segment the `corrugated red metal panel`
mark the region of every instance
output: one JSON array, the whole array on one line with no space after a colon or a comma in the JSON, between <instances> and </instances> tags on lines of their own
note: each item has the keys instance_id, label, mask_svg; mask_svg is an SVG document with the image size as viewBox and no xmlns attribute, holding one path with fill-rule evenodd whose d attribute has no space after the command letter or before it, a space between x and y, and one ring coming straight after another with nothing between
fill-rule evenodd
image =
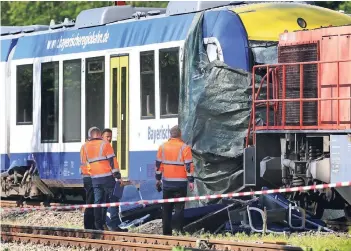
<instances>
[{"instance_id":1,"label":"corrugated red metal panel","mask_svg":"<svg viewBox=\"0 0 351 251\"><path fill-rule=\"evenodd\" d=\"M280 36L279 44L282 45L289 44L293 44L306 42L315 41L320 41L322 36L329 36L343 34L350 34L351 32L351 24L346 26L332 27L328 27L312 30L297 31L295 32L282 33Z\"/></svg>"},{"instance_id":2,"label":"corrugated red metal panel","mask_svg":"<svg viewBox=\"0 0 351 251\"><path fill-rule=\"evenodd\" d=\"M321 66L321 83L322 87L321 92L321 98L334 97L350 97L351 93L351 79L350 74L351 70L351 66L350 62L342 62L336 63L325 64ZM321 56L321 61L343 60L347 60L351 59L351 41L350 34L339 34L341 35L325 36L322 37ZM349 129L351 124L350 107L350 100L334 100L332 101L322 101L321 107L322 111L321 116L321 124L347 124Z\"/></svg>"},{"instance_id":3,"label":"corrugated red metal panel","mask_svg":"<svg viewBox=\"0 0 351 251\"><path fill-rule=\"evenodd\" d=\"M351 61L348 62L340 62L339 71L340 72L339 77L341 85L344 90L343 92L340 88L340 97L351 97ZM339 59L344 60L351 59L351 34L344 34L339 36ZM351 104L350 100L344 100L340 102L340 112L341 118L340 117L341 123L346 122L350 127L351 119Z\"/></svg>"},{"instance_id":4,"label":"corrugated red metal panel","mask_svg":"<svg viewBox=\"0 0 351 251\"><path fill-rule=\"evenodd\" d=\"M329 63L320 65L320 72L321 82L320 80L321 88L321 98L327 98L336 97L336 93L334 93L334 87L336 87L338 75L337 63ZM333 61L338 60L338 36L326 36L321 39L320 57L321 61ZM333 112L336 109L337 101L333 100L329 100L325 101L321 101L321 108L320 121L322 125L329 124L336 124L337 120L336 116L337 114Z\"/></svg>"},{"instance_id":5,"label":"corrugated red metal panel","mask_svg":"<svg viewBox=\"0 0 351 251\"><path fill-rule=\"evenodd\" d=\"M300 98L301 95L300 90L300 83L302 78L303 85L302 92L303 98L317 98L317 66L313 64L311 65L305 65L301 67L300 65L289 65L285 67L286 80L285 87L286 91L285 96L287 98ZM318 43L314 42L310 43L304 43L292 45L279 46L278 53L278 62L281 63L309 62L318 60ZM304 126L313 125L317 125L317 101L312 101L302 103L302 121ZM285 125L300 125L300 101L294 102L287 102L285 112ZM281 67L279 69L279 99L283 98L282 88L283 82L283 71ZM282 103L278 103L278 122L283 123L282 116L283 116Z\"/></svg>"},{"instance_id":6,"label":"corrugated red metal panel","mask_svg":"<svg viewBox=\"0 0 351 251\"><path fill-rule=\"evenodd\" d=\"M296 45L306 43L310 43L313 41L320 41L320 61L351 60L351 25L348 26L330 27L313 30L300 31L281 34L279 44L280 46L289 45ZM351 62L341 62L337 63L320 64L319 74L321 89L319 95L320 98L351 97ZM319 125L323 126L328 125L338 125L343 124L347 125L347 128L351 128L351 104L350 100L329 100L327 101L320 101L319 112Z\"/></svg>"}]
</instances>

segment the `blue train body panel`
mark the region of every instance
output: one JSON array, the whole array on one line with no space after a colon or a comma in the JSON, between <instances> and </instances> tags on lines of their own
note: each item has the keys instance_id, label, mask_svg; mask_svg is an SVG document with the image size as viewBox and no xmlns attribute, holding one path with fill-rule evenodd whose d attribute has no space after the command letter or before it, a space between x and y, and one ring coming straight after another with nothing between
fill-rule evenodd
<instances>
[{"instance_id":1,"label":"blue train body panel","mask_svg":"<svg viewBox=\"0 0 351 251\"><path fill-rule=\"evenodd\" d=\"M13 40L11 39L3 39L5 40L0 40L1 51L1 55L0 59L2 63L3 62L7 61L8 56L11 49L11 45Z\"/></svg>"},{"instance_id":2,"label":"blue train body panel","mask_svg":"<svg viewBox=\"0 0 351 251\"><path fill-rule=\"evenodd\" d=\"M47 180L57 180L68 186L71 184L82 184L82 180L79 167L80 163L80 156L79 152L62 152L60 153L33 153L35 159L38 167L40 178ZM140 190L140 194L139 193L134 186L126 186L121 201L129 202L134 201L139 201L141 195L143 200L153 200L162 198L162 193L158 193L155 188L154 171L154 164L156 153L156 151L151 151L147 152L130 152L129 156L130 158L130 180L137 180L141 182ZM10 161L12 165L15 161L17 166L26 165L28 157L31 153L21 153L19 154L11 154ZM122 206L121 211L142 206L137 206L131 205L129 206ZM5 157L5 155L1 155L1 159Z\"/></svg>"},{"instance_id":3,"label":"blue train body panel","mask_svg":"<svg viewBox=\"0 0 351 251\"><path fill-rule=\"evenodd\" d=\"M231 11L213 11L209 12L206 12L204 16L203 31L203 37L216 37L220 43L224 57L224 62L233 68L237 68L249 71L251 70L250 62L249 60L248 37L245 29L238 15Z\"/></svg>"},{"instance_id":4,"label":"blue train body panel","mask_svg":"<svg viewBox=\"0 0 351 251\"><path fill-rule=\"evenodd\" d=\"M147 20L123 23L119 23L111 25L75 30L70 30L52 33L43 34L35 36L27 36L19 39L18 47L15 52L14 59L30 58L50 56L65 54L69 54L103 50L118 48L124 48L172 41L176 41L184 39L186 35L193 18L193 14L163 18L159 18Z\"/></svg>"},{"instance_id":5,"label":"blue train body panel","mask_svg":"<svg viewBox=\"0 0 351 251\"><path fill-rule=\"evenodd\" d=\"M39 174L42 179L46 179L59 180L66 184L81 184L80 165L80 152L61 152L57 153L49 152L43 152L41 153L33 153L35 159L37 163ZM129 179L134 180L154 180L155 162L156 151L134 151L129 153L129 159L130 163L129 170ZM26 166L28 157L32 153L15 153L10 156L9 164L15 164L18 166ZM6 155L1 155L2 159L6 160Z\"/></svg>"},{"instance_id":6,"label":"blue train body panel","mask_svg":"<svg viewBox=\"0 0 351 251\"><path fill-rule=\"evenodd\" d=\"M10 164L8 163L10 163L9 158L7 154L0 154L0 170L1 172L7 170Z\"/></svg>"},{"instance_id":7,"label":"blue train body panel","mask_svg":"<svg viewBox=\"0 0 351 251\"><path fill-rule=\"evenodd\" d=\"M18 44L14 55L14 59L33 58L86 52L138 46L184 40L186 36L195 14L187 14L185 15L173 16L133 22L121 23L110 25L77 30L70 30L23 37L19 38ZM235 13L226 10L224 11L213 11L205 13L203 28L204 37L216 37L221 45L225 62L232 67L249 70L247 35L239 17Z\"/></svg>"}]
</instances>

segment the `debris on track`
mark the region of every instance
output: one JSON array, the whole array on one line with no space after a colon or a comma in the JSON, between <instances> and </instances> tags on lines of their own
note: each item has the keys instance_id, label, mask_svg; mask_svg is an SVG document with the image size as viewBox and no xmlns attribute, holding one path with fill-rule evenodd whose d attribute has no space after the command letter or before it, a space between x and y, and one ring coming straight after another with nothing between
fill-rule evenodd
<instances>
[{"instance_id":1,"label":"debris on track","mask_svg":"<svg viewBox=\"0 0 351 251\"><path fill-rule=\"evenodd\" d=\"M138 227L131 229L130 232L148 234L157 234L162 235L162 221L161 219L157 219L146 223Z\"/></svg>"}]
</instances>

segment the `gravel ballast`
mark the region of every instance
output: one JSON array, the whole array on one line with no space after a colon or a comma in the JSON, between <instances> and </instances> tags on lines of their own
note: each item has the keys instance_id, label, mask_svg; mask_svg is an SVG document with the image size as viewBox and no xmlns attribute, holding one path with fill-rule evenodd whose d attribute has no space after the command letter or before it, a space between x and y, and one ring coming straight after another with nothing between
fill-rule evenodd
<instances>
[{"instance_id":1,"label":"gravel ballast","mask_svg":"<svg viewBox=\"0 0 351 251\"><path fill-rule=\"evenodd\" d=\"M26 243L28 244L20 243L1 243L1 247L0 250L3 251L88 251L86 250L93 251L97 251L97 249L73 248L75 247L69 248L61 246L56 247L41 245L43 244L38 244Z\"/></svg>"},{"instance_id":2,"label":"gravel ballast","mask_svg":"<svg viewBox=\"0 0 351 251\"><path fill-rule=\"evenodd\" d=\"M1 213L1 224L11 224L27 226L57 227L69 228L84 229L83 218L83 213L78 210L74 211L63 211L59 212L49 211L19 212ZM162 234L162 219L151 221L138 227L130 229L130 232L150 234Z\"/></svg>"},{"instance_id":3,"label":"gravel ballast","mask_svg":"<svg viewBox=\"0 0 351 251\"><path fill-rule=\"evenodd\" d=\"M75 211L61 211L57 212L53 211L44 211L22 212L15 212L1 213L1 224L12 224L30 226L56 227L71 228L76 228L83 229L83 212L78 210Z\"/></svg>"}]
</instances>

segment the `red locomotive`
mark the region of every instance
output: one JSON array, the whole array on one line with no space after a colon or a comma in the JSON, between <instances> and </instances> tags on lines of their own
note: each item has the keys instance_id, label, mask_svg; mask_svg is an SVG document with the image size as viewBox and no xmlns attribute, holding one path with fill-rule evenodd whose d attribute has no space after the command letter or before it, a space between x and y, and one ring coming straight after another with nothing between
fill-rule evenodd
<instances>
[{"instance_id":1,"label":"red locomotive","mask_svg":"<svg viewBox=\"0 0 351 251\"><path fill-rule=\"evenodd\" d=\"M245 160L251 159L247 156L253 156L256 185L263 186L288 187L303 186L311 184L343 182L351 180L351 25L336 27L328 27L317 29L283 33L280 37L278 49L278 64L253 66L253 83L252 111L251 120L245 153ZM324 191L298 192L291 195L290 199L297 202L299 206L311 210L316 216L321 217L325 208L336 209L345 209L346 216L350 216L351 194L351 187L331 189ZM257 77L259 70L266 73L258 85ZM263 117L264 123L257 124L258 116ZM249 164L244 164L245 168L249 168Z\"/></svg>"}]
</instances>

